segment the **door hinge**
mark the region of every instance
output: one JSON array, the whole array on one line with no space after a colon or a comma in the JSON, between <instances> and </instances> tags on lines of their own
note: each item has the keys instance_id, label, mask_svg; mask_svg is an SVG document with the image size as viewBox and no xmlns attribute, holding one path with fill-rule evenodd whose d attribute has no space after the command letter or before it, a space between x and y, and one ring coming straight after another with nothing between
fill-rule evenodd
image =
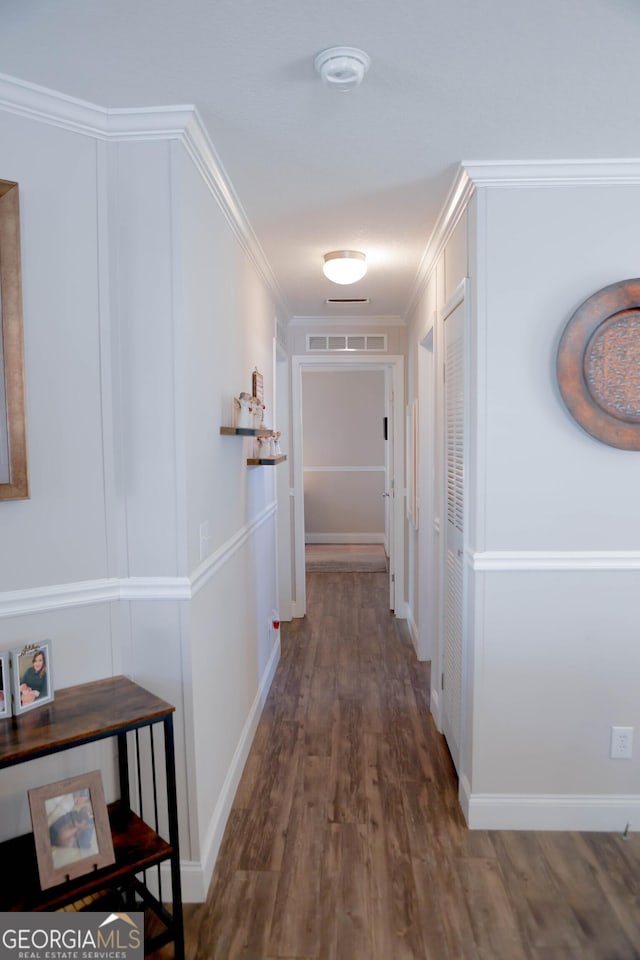
<instances>
[{"instance_id":1,"label":"door hinge","mask_svg":"<svg viewBox=\"0 0 640 960\"><path fill-rule=\"evenodd\" d=\"M444 690L445 686L445 676L444 671L441 675L441 689Z\"/></svg>"},{"instance_id":2,"label":"door hinge","mask_svg":"<svg viewBox=\"0 0 640 960\"><path fill-rule=\"evenodd\" d=\"M391 576L391 582L394 583L395 583L395 574L394 572Z\"/></svg>"}]
</instances>

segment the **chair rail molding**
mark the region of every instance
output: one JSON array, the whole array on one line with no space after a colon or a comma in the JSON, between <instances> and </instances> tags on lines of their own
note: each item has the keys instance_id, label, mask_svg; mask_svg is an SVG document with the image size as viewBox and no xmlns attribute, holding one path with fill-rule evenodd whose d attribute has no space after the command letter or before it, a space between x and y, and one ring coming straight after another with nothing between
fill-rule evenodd
<instances>
[{"instance_id":1,"label":"chair rail molding","mask_svg":"<svg viewBox=\"0 0 640 960\"><path fill-rule=\"evenodd\" d=\"M471 564L474 571L489 572L528 571L573 571L640 570L640 551L485 551L471 554Z\"/></svg>"},{"instance_id":2,"label":"chair rail molding","mask_svg":"<svg viewBox=\"0 0 640 960\"><path fill-rule=\"evenodd\" d=\"M19 616L71 607L122 601L191 601L206 584L256 532L266 522L276 514L275 500L249 523L245 525L215 551L188 576L106 578L37 587L0 593L0 618Z\"/></svg>"}]
</instances>

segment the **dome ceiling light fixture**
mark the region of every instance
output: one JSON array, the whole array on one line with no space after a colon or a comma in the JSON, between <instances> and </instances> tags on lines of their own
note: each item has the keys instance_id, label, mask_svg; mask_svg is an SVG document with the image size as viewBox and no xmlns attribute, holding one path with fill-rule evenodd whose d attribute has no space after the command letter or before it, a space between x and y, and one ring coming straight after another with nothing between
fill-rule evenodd
<instances>
[{"instance_id":1,"label":"dome ceiling light fixture","mask_svg":"<svg viewBox=\"0 0 640 960\"><path fill-rule=\"evenodd\" d=\"M364 51L351 47L333 47L320 52L315 58L315 67L326 86L341 91L347 91L359 86L370 65L370 58Z\"/></svg>"},{"instance_id":2,"label":"dome ceiling light fixture","mask_svg":"<svg viewBox=\"0 0 640 960\"><path fill-rule=\"evenodd\" d=\"M349 250L338 250L324 254L323 272L330 281L339 284L352 284L363 278L367 271L366 255L362 252Z\"/></svg>"}]
</instances>

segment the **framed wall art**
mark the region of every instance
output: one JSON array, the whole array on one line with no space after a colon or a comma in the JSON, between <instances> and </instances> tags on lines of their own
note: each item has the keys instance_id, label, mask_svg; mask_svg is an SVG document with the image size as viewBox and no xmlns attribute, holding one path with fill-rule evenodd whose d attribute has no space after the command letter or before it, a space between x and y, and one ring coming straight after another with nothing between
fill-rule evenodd
<instances>
[{"instance_id":1,"label":"framed wall art","mask_svg":"<svg viewBox=\"0 0 640 960\"><path fill-rule=\"evenodd\" d=\"M15 714L20 714L51 702L54 698L52 671L52 663L51 640L46 640L41 642L28 644L21 648L11 652L11 663L13 702L13 710Z\"/></svg>"},{"instance_id":2,"label":"framed wall art","mask_svg":"<svg viewBox=\"0 0 640 960\"><path fill-rule=\"evenodd\" d=\"M30 790L28 794L40 882L43 890L114 863L115 856L100 771L95 771Z\"/></svg>"},{"instance_id":3,"label":"framed wall art","mask_svg":"<svg viewBox=\"0 0 640 960\"><path fill-rule=\"evenodd\" d=\"M640 279L629 279L612 284L595 293L582 303L571 317L562 335L557 354L557 380L563 400L574 419L592 436L608 445L628 450L640 450Z\"/></svg>"},{"instance_id":4,"label":"framed wall art","mask_svg":"<svg viewBox=\"0 0 640 960\"><path fill-rule=\"evenodd\" d=\"M258 372L257 368L253 370L252 379L252 395L262 404L264 404L264 382L263 375Z\"/></svg>"},{"instance_id":5,"label":"framed wall art","mask_svg":"<svg viewBox=\"0 0 640 960\"><path fill-rule=\"evenodd\" d=\"M27 463L22 302L22 291L18 183L0 180L0 500L27 499L29 495Z\"/></svg>"}]
</instances>

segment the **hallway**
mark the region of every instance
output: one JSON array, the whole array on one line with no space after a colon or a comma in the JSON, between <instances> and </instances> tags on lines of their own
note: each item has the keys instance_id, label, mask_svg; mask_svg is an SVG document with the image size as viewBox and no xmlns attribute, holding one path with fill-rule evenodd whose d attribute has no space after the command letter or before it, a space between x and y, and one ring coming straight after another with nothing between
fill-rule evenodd
<instances>
[{"instance_id":1,"label":"hallway","mask_svg":"<svg viewBox=\"0 0 640 960\"><path fill-rule=\"evenodd\" d=\"M388 613L386 573L326 574L309 574L307 618L283 625L281 659L232 810L206 904L185 908L187 960L512 960L634 960L640 957L640 848L637 836L626 841L614 834L467 832L457 801L457 782L448 753L428 709L429 667L416 661L405 624Z\"/></svg>"}]
</instances>

